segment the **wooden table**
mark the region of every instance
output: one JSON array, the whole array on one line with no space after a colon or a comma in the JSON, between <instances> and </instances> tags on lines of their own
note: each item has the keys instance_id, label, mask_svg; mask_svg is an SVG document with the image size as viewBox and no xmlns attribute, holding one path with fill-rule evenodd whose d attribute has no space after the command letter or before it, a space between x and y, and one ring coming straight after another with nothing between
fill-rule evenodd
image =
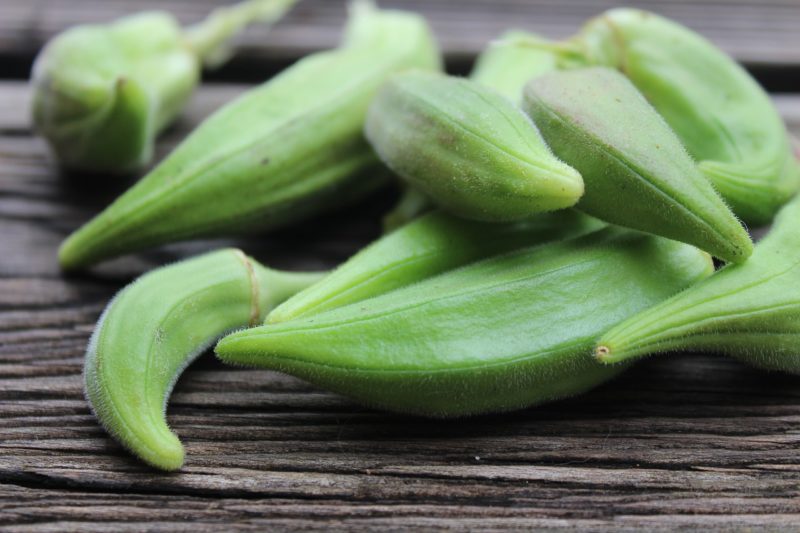
<instances>
[{"instance_id":1,"label":"wooden table","mask_svg":"<svg viewBox=\"0 0 800 533\"><path fill-rule=\"evenodd\" d=\"M188 461L181 473L162 475L136 462L101 430L83 399L81 373L85 344L102 307L121 285L150 268L223 244L240 245L269 265L290 269L331 268L378 234L378 217L390 200L385 194L374 196L355 214L329 216L262 238L181 244L107 263L90 274L66 278L58 270L54 254L61 239L123 190L128 183L114 179L58 174L27 122L28 94L23 81L0 80L0 529L12 531L112 530L217 531L226 527L318 530L416 527L428 529L584 528L800 528L800 378L760 372L720 357L692 354L648 359L617 380L581 397L512 414L442 422L366 410L346 399L277 373L225 368L207 354L180 380L169 407L169 422L187 444ZM790 0L748 4L734 0L641 3L699 28L743 61L771 88L790 91L774 96L793 133L800 134L800 3ZM422 8L440 32L452 67L463 71L477 49L508 25L524 26L554 36L564 35L605 3L584 1L503 0L492 7L473 0L458 9L444 0L385 2ZM184 20L196 20L210 3L185 0L111 1L0 1L0 75L22 77L42 40L65 25L86 20L102 20L144 5L173 7ZM263 42L250 30L243 55L215 79L259 79L301 53L334 43L343 14L341 3L308 0ZM162 154L213 108L245 89L245 84L215 83L202 87L185 117L159 144Z\"/></svg>"}]
</instances>

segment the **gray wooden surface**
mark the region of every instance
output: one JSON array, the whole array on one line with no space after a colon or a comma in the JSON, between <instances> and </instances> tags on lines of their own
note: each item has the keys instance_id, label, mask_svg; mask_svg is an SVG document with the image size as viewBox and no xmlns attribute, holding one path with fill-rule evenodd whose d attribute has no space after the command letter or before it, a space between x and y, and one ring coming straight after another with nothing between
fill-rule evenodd
<instances>
[{"instance_id":1,"label":"gray wooden surface","mask_svg":"<svg viewBox=\"0 0 800 533\"><path fill-rule=\"evenodd\" d=\"M0 86L0 531L218 531L235 526L240 529L354 530L564 528L640 530L671 529L800 530L800 378L757 371L718 356L689 354L649 359L615 381L584 396L511 414L441 422L376 412L278 373L225 368L206 355L180 380L168 410L170 424L187 444L187 465L179 474L160 474L141 465L107 437L92 417L82 395L81 372L84 347L100 311L117 289L146 269L222 244L240 245L266 264L289 269L329 268L378 235L377 219L391 198L379 194L352 212L324 217L276 234L257 238L181 244L111 262L89 274L66 278L58 271L54 251L63 237L114 198L128 184L108 179L60 175L49 160L44 142L32 135L27 120L28 94L23 81L1 81ZM796 2L769 1L758 8L742 3L711 0L704 3L672 2L661 11L681 17L726 42L725 24L741 36L727 40L730 50L752 60L777 65L800 63L795 22L800 18ZM516 10L478 17L489 9L474 1L455 11L441 1L415 3L432 15L453 53L473 54L482 39L521 19L555 36L598 9L584 3L502 1ZM134 4L84 0L17 3L0 1L0 53L21 58L48 34L74 21L107 19ZM313 0L287 23L304 31L276 28L268 43L284 43L283 55L328 44L335 36L340 11L319 0ZM246 85L203 86L183 119L159 145L162 154L213 108L245 89ZM776 95L776 102L794 134L800 136L800 79L796 93ZM135 5L179 5L186 20L199 17L208 2L166 0Z\"/></svg>"},{"instance_id":2,"label":"gray wooden surface","mask_svg":"<svg viewBox=\"0 0 800 533\"><path fill-rule=\"evenodd\" d=\"M585 20L621 3L612 0L380 0L381 6L413 9L426 15L436 31L445 52L451 56L470 57L509 27L528 29L550 37L562 38L574 33ZM751 64L800 65L800 0L633 0L622 4L653 10L680 21L701 32L737 58ZM0 0L0 54L34 54L45 38L76 23L102 22L142 9L169 9L185 23L198 22L214 6L232 2L212 0ZM246 58L293 58L310 51L331 46L338 41L345 15L344 0L302 0L288 16L266 36L260 28L253 28L244 36L242 56Z\"/></svg>"}]
</instances>

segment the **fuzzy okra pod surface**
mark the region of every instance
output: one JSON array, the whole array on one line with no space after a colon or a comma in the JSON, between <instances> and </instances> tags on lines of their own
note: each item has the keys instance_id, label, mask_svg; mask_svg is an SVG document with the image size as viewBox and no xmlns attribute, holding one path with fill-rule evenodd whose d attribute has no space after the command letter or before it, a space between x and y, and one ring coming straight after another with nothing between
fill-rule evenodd
<instances>
[{"instance_id":1,"label":"fuzzy okra pod surface","mask_svg":"<svg viewBox=\"0 0 800 533\"><path fill-rule=\"evenodd\" d=\"M490 88L507 98L515 104L519 104L525 83L532 78L557 69L556 55L549 51L536 48L526 45L533 40L545 42L534 34L515 30L506 32L495 42L490 43L477 59L469 79ZM384 229L389 230L395 229L434 207L434 203L428 196L408 184L397 204L384 218ZM477 103L478 108L485 107L485 104Z\"/></svg>"},{"instance_id":2,"label":"fuzzy okra pod surface","mask_svg":"<svg viewBox=\"0 0 800 533\"><path fill-rule=\"evenodd\" d=\"M675 134L632 84L622 75L611 69L597 67L546 74L535 78L525 88L523 105L556 155L583 175L586 191L576 208L608 222L674 239L694 245L725 261L742 262L752 253L752 243L748 234L705 177L701 174Z\"/></svg>"},{"instance_id":3,"label":"fuzzy okra pod surface","mask_svg":"<svg viewBox=\"0 0 800 533\"><path fill-rule=\"evenodd\" d=\"M367 299L405 286L414 284L441 273L491 256L528 246L564 239L591 232L601 228L605 223L572 210L564 210L538 216L526 221L516 223L494 224L460 219L439 211L426 214L381 238L359 252L321 281L293 296L268 315L267 322L276 323L311 315Z\"/></svg>"},{"instance_id":4,"label":"fuzzy okra pod surface","mask_svg":"<svg viewBox=\"0 0 800 533\"><path fill-rule=\"evenodd\" d=\"M236 249L225 249L153 270L126 287L110 302L97 323L86 353L84 376L86 394L93 412L111 435L142 460L160 469L173 470L180 468L184 459L183 445L167 425L165 411L171 390L184 369L225 332L260 323L271 309L294 293L320 279L322 273L289 273L266 268Z\"/></svg>"},{"instance_id":5,"label":"fuzzy okra pod surface","mask_svg":"<svg viewBox=\"0 0 800 533\"><path fill-rule=\"evenodd\" d=\"M367 107L378 88L390 74L410 68L433 69L440 67L438 50L424 18L411 13L377 9L366 3L356 3L341 48L305 57L274 78L218 110L205 121L158 166L91 221L71 235L60 248L59 259L63 269L78 269L111 257L178 240L269 229L342 204L381 184L384 171L361 134Z\"/></svg>"},{"instance_id":6,"label":"fuzzy okra pod surface","mask_svg":"<svg viewBox=\"0 0 800 533\"><path fill-rule=\"evenodd\" d=\"M619 69L643 94L664 118L699 164L699 169L715 186L737 215L750 225L768 224L779 208L800 188L800 167L794 158L786 128L770 98L744 68L702 36L675 22L650 12L633 9L620 8L611 10L593 19L572 39L564 45L564 66L603 65Z\"/></svg>"},{"instance_id":7,"label":"fuzzy okra pod surface","mask_svg":"<svg viewBox=\"0 0 800 533\"><path fill-rule=\"evenodd\" d=\"M622 367L605 366L590 357L594 340L610 326L709 275L714 268L708 255L687 244L610 227L576 239L533 247L490 258L366 300L318 314L238 332L219 341L215 352L225 362L273 369L292 374L370 405L395 411L443 417L515 409L582 392L616 375Z\"/></svg>"},{"instance_id":8,"label":"fuzzy okra pod surface","mask_svg":"<svg viewBox=\"0 0 800 533\"><path fill-rule=\"evenodd\" d=\"M444 209L465 218L488 221L507 221L520 220L542 212L573 206L583 194L584 186L579 173L555 157L530 119L501 94L484 85L470 80L434 73L416 71L395 75L381 89L370 106L365 125L365 135L384 163Z\"/></svg>"},{"instance_id":9,"label":"fuzzy okra pod surface","mask_svg":"<svg viewBox=\"0 0 800 533\"><path fill-rule=\"evenodd\" d=\"M743 264L726 266L706 280L651 308L631 317L604 334L598 342L595 352L599 360L610 363L629 360L652 353L675 350L702 350L728 354L757 367L800 373L800 231L800 196L780 211L770 232L762 241L758 242L750 259Z\"/></svg>"}]
</instances>

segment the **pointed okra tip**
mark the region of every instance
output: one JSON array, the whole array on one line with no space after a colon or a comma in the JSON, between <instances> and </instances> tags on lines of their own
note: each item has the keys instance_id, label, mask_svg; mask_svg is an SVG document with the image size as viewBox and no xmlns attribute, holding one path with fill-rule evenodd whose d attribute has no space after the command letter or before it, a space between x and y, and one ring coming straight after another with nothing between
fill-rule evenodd
<instances>
[{"instance_id":1,"label":"pointed okra tip","mask_svg":"<svg viewBox=\"0 0 800 533\"><path fill-rule=\"evenodd\" d=\"M170 432L171 438L161 438L157 443L155 441L153 449L145 450L140 447L133 452L152 466L161 470L169 472L177 471L181 469L185 460L185 450L179 439L174 434Z\"/></svg>"},{"instance_id":2,"label":"pointed okra tip","mask_svg":"<svg viewBox=\"0 0 800 533\"><path fill-rule=\"evenodd\" d=\"M228 335L219 340L214 349L214 353L219 360L225 363L235 365L247 365L251 363L251 355L253 351L253 337L257 337L257 333L253 334L253 330L259 330L262 328L256 327L235 332Z\"/></svg>"},{"instance_id":3,"label":"pointed okra tip","mask_svg":"<svg viewBox=\"0 0 800 533\"><path fill-rule=\"evenodd\" d=\"M83 237L84 233L81 228L69 236L63 241L58 250L58 260L60 267L63 271L68 272L79 270L89 265L92 261L87 254L88 248Z\"/></svg>"},{"instance_id":4,"label":"pointed okra tip","mask_svg":"<svg viewBox=\"0 0 800 533\"><path fill-rule=\"evenodd\" d=\"M101 317L87 347L83 377L85 396L91 410L104 429L118 441L126 449L146 463L163 471L177 471L183 466L185 458L185 450L179 438L169 427L165 419L139 411L133 414L128 410L131 402L118 387L112 387L101 369L114 367L114 352L108 350L109 345L100 341L108 324L107 320L112 306L121 300L119 296L113 300ZM127 357L126 347L120 346L117 353Z\"/></svg>"}]
</instances>

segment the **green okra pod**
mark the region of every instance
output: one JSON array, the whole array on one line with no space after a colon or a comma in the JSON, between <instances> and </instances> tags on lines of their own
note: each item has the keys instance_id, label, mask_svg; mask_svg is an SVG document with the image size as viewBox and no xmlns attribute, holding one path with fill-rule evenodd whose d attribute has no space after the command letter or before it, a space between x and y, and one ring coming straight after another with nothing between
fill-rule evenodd
<instances>
[{"instance_id":1,"label":"green okra pod","mask_svg":"<svg viewBox=\"0 0 800 533\"><path fill-rule=\"evenodd\" d=\"M620 367L601 365L590 356L595 337L612 325L709 275L714 268L708 255L691 246L658 237L612 228L575 239L528 248L478 262L372 298L311 316L242 331L223 338L215 349L224 362L274 369L300 377L373 406L403 412L435 416L455 416L520 408L582 392L618 374Z\"/></svg>"},{"instance_id":2,"label":"green okra pod","mask_svg":"<svg viewBox=\"0 0 800 533\"><path fill-rule=\"evenodd\" d=\"M389 74L412 67L436 69L439 65L439 54L425 20L411 13L376 9L365 3L356 3L341 48L308 56L276 77L220 109L198 127L169 157L95 218L69 237L60 248L59 257L63 269L81 268L107 258L174 241L268 229L341 204L379 186L384 172L361 132L369 101Z\"/></svg>"},{"instance_id":3,"label":"green okra pod","mask_svg":"<svg viewBox=\"0 0 800 533\"><path fill-rule=\"evenodd\" d=\"M365 126L365 133L370 143L384 163L443 209L467 218L489 221L519 220L543 212L573 206L584 192L580 174L554 156L531 121L504 96L479 83L435 73L407 72L392 77L379 92L370 106Z\"/></svg>"},{"instance_id":4,"label":"green okra pod","mask_svg":"<svg viewBox=\"0 0 800 533\"><path fill-rule=\"evenodd\" d=\"M129 450L147 463L164 470L178 470L184 461L184 447L167 425L164 411L171 391L181 373L194 359L226 332L259 323L272 308L292 294L318 280L323 274L282 272L265 268L236 249L225 249L187 260L149 272L122 290L109 304L99 320L87 349L84 374L86 394L93 411L106 430Z\"/></svg>"},{"instance_id":5,"label":"green okra pod","mask_svg":"<svg viewBox=\"0 0 800 533\"><path fill-rule=\"evenodd\" d=\"M516 104L520 102L525 83L532 78L554 70L557 64L555 53L526 45L531 41L545 41L535 34L519 31L508 31L501 36L497 42L490 43L477 59L475 67L470 75L470 79L493 89L503 95ZM434 207L429 198L413 187L407 186L401 198L393 210L388 213L384 219L384 228L388 231L396 228Z\"/></svg>"},{"instance_id":6,"label":"green okra pod","mask_svg":"<svg viewBox=\"0 0 800 533\"><path fill-rule=\"evenodd\" d=\"M670 128L629 81L615 70L597 67L547 74L534 79L526 86L523 105L556 155L579 171L584 179L586 191L576 208L608 222L664 236L694 245L725 261L742 262L752 253L752 243L746 231L696 166Z\"/></svg>"},{"instance_id":7,"label":"green okra pod","mask_svg":"<svg viewBox=\"0 0 800 533\"><path fill-rule=\"evenodd\" d=\"M469 78L492 88L505 96L518 105L522 99L522 92L526 83L534 78L558 69L557 55L547 49L531 46L530 43L546 43L545 39L535 34L517 30L512 30L505 33L495 42L490 44L478 57L474 68Z\"/></svg>"},{"instance_id":8,"label":"green okra pod","mask_svg":"<svg viewBox=\"0 0 800 533\"><path fill-rule=\"evenodd\" d=\"M706 39L678 23L645 11L621 8L611 10L592 20L570 41L564 45L569 61L574 64L603 65L619 69L632 81L675 131L689 152L699 163L699 168L731 206L735 213L749 224L757 225L769 222L777 211L800 188L800 168L792 155L786 128L768 95L740 65Z\"/></svg>"},{"instance_id":9,"label":"green okra pod","mask_svg":"<svg viewBox=\"0 0 800 533\"><path fill-rule=\"evenodd\" d=\"M625 361L653 353L676 350L706 350L727 354L757 367L800 373L800 232L800 196L780 211L771 230L764 239L758 242L750 259L742 265L728 265L706 280L651 308L629 318L602 335L595 350L598 359L606 363Z\"/></svg>"},{"instance_id":10,"label":"green okra pod","mask_svg":"<svg viewBox=\"0 0 800 533\"><path fill-rule=\"evenodd\" d=\"M60 163L69 168L109 173L122 173L138 169L151 161L156 135L170 124L182 109L199 80L202 65L212 66L221 63L227 52L229 39L250 22L258 20L271 23L279 19L295 0L250 0L233 6L218 9L202 23L184 30L170 13L158 11L146 12L122 18L110 24L76 26L57 36L47 44L36 59L32 73L33 105L32 113L35 127L48 141Z\"/></svg>"},{"instance_id":11,"label":"green okra pod","mask_svg":"<svg viewBox=\"0 0 800 533\"><path fill-rule=\"evenodd\" d=\"M486 223L457 218L439 211L428 213L376 241L355 255L318 283L300 292L276 308L267 318L269 323L283 322L301 317L305 317L371 298L488 257L541 243L559 240L595 231L605 224L571 209L541 215L523 222L502 224Z\"/></svg>"}]
</instances>

